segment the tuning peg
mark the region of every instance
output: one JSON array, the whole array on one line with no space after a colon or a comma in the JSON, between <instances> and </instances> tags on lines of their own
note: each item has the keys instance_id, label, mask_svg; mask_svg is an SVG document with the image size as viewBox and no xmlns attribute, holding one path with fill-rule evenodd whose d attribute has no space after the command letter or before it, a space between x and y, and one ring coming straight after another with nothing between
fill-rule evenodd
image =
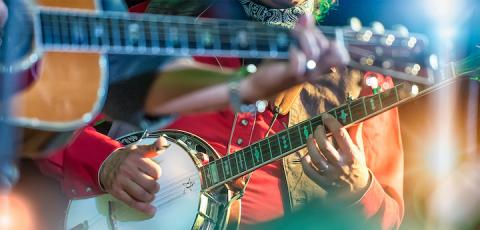
<instances>
[{"instance_id":1,"label":"tuning peg","mask_svg":"<svg viewBox=\"0 0 480 230\"><path fill-rule=\"evenodd\" d=\"M409 37L409 30L403 25L398 24L393 26L393 29L398 32L398 35L404 37Z\"/></svg>"},{"instance_id":2,"label":"tuning peg","mask_svg":"<svg viewBox=\"0 0 480 230\"><path fill-rule=\"evenodd\" d=\"M362 28L362 24L359 18L356 17L352 17L350 20L350 26L353 31L359 32Z\"/></svg>"},{"instance_id":3,"label":"tuning peg","mask_svg":"<svg viewBox=\"0 0 480 230\"><path fill-rule=\"evenodd\" d=\"M372 22L371 26L374 33L383 35L385 32L385 28L383 24L377 21L373 21L375 22Z\"/></svg>"}]
</instances>

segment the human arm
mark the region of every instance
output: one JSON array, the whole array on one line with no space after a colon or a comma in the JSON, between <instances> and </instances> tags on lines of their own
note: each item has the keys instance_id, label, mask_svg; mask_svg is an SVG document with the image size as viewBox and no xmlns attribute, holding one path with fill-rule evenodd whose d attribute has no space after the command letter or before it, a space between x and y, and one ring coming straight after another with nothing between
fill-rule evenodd
<instances>
[{"instance_id":1,"label":"human arm","mask_svg":"<svg viewBox=\"0 0 480 230\"><path fill-rule=\"evenodd\" d=\"M350 139L353 147L365 161L362 160L362 167L367 167L370 172L370 183L363 190L361 189L349 196L347 200L342 201L348 205L359 208L370 224L380 226L384 229L399 228L402 221L404 209L403 196L403 152L400 135L400 130L398 112L395 108L376 116L348 129L349 135L344 135ZM384 90L394 85L391 79L378 75L377 77L379 84ZM362 95L366 95L371 94L372 89L364 88ZM310 146L317 148L316 144ZM358 184L364 185L364 181ZM337 123L337 131L339 127Z\"/></svg>"},{"instance_id":2,"label":"human arm","mask_svg":"<svg viewBox=\"0 0 480 230\"><path fill-rule=\"evenodd\" d=\"M111 194L136 209L151 214L154 210L150 203L153 196L158 190L158 185L155 180L160 176L160 168L150 158L144 157L144 153L150 152L154 145L138 146L134 145L126 147L122 147L120 143L104 135L99 133L91 126L87 127L79 131L76 137L64 148L51 155L49 158L37 161L43 173L47 174L57 179L61 182L63 190L69 198L81 198L99 194L105 191ZM165 139L161 138L156 143L159 150L165 143Z\"/></svg>"},{"instance_id":3,"label":"human arm","mask_svg":"<svg viewBox=\"0 0 480 230\"><path fill-rule=\"evenodd\" d=\"M292 35L297 38L299 45L290 49L290 58L288 62L267 62L258 67L258 71L252 74L240 83L238 88L240 99L245 102L253 102L256 100L266 98L305 81L315 81L317 77L329 71L330 67L335 66L343 66L348 60L348 56L343 49L339 48L336 43L328 41L315 26L311 17L302 17ZM155 114L182 113L188 113L203 110L210 110L226 106L229 102L229 98L230 88L228 83L219 84L212 86L190 93L173 98L166 98L165 92L167 91L165 84L162 84L162 78L158 78L153 84L146 101L145 108L146 112L151 115ZM195 75L199 79L206 78L213 75L219 76L224 75L223 79L229 79L233 72L223 68L202 66L197 63L183 63L183 65L174 66L160 75L164 78L168 78L171 75L177 75L177 79L181 77L177 72L182 72L185 74ZM316 68L308 72L306 70L306 62L310 60L316 62Z\"/></svg>"}]
</instances>

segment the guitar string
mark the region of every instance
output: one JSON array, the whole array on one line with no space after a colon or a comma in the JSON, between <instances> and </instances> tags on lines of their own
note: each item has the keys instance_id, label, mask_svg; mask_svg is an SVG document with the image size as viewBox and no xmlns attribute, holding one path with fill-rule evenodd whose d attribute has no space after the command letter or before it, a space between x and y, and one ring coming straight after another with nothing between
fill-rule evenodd
<instances>
[{"instance_id":1,"label":"guitar string","mask_svg":"<svg viewBox=\"0 0 480 230\"><path fill-rule=\"evenodd\" d=\"M236 164L232 164L237 166L237 174L228 173L232 176L225 178L225 174L224 176L225 180L229 180L232 178L237 178L244 174L248 173L248 171L255 167L262 166L271 162L275 157L282 156L293 149L306 145L303 140L302 136L297 134L298 130L307 123L309 123L310 132L316 126L322 124L321 115L325 113L336 114L333 116L337 117L338 110L350 109L351 115L348 115L349 121L343 125L345 125L353 123L373 113L377 112L385 107L389 106L398 102L403 99L395 97L389 98L384 96L383 98L384 105L376 109L372 109L371 113L365 113L366 106L365 102L362 98L358 98L358 100L352 101L349 107L345 104L330 110L308 120L302 122L278 133L266 139L261 140L231 154L233 157L220 159L212 162L214 164L223 166L223 161L227 161L231 170L232 160L235 159ZM245 158L245 152L250 153L250 157L252 160L252 167L244 166L244 165L240 168L247 168L239 173L238 166L239 158ZM260 146L262 160L258 160L259 164L255 164L252 148L256 145ZM266 161L263 157L264 153L272 152L273 147L277 147L280 151L282 153ZM283 148L279 142L278 144L281 135L285 135L286 132L288 132L290 148ZM378 97L375 95L366 97L364 98L373 98ZM223 183L215 183L212 187L218 186ZM393 103L384 103L388 100L393 100ZM391 88L390 95L392 95L394 88ZM300 143L300 145L294 146L293 143ZM268 140L276 138L272 143ZM244 156L240 156L242 151ZM359 116L361 118L354 119ZM294 136L289 134L296 134ZM248 163L244 162L245 165Z\"/></svg>"},{"instance_id":2,"label":"guitar string","mask_svg":"<svg viewBox=\"0 0 480 230\"><path fill-rule=\"evenodd\" d=\"M245 36L247 39L253 37L260 41L270 41L278 39L278 34L272 33L273 32L277 32L273 28L271 32L253 31L255 32L251 33L247 30ZM143 34L150 35L149 37L152 38L151 34L169 35L171 31L171 27L169 27L162 25L154 25L150 24L146 27L143 27ZM233 30L231 25L218 25L218 30L210 31L210 35L228 35L227 38L231 36ZM76 22L71 21L67 20L67 22L63 22L63 24L71 25L73 26L78 25L82 26L83 25L92 27L99 26L98 21L94 22L88 20L84 20L83 22L77 20ZM349 44L353 44L354 41L358 42L357 44L365 45L365 41L359 41L359 39L354 36L347 34L343 34L344 40L349 42ZM42 18L41 21L48 23L54 28L58 28L59 27L54 27L54 23L60 24L59 20L57 20L50 18ZM179 32L198 32L198 28L184 27L176 27L178 30L184 30ZM126 31L125 28L129 26L124 23L115 23L118 30ZM115 27L110 23L103 23L101 27L104 29L106 27L110 29ZM322 31L324 34L328 35L328 33L334 33L335 29L330 29L334 31L332 32L327 29ZM152 28L158 29L152 34ZM403 40L401 41L406 41L407 38L397 38ZM394 47L398 42L391 45L390 47ZM142 21L138 23L144 23L150 21ZM176 23L170 22L170 26ZM191 23L194 25L200 25L197 23ZM44 28L48 28L48 26L44 24ZM287 32L289 35L289 31L278 31L283 32ZM89 37L92 33L88 33ZM221 29L223 26L225 30ZM251 30L248 26L247 29ZM150 23L156 23L151 21ZM181 24L177 23L179 25L185 25ZM241 25L236 27L242 27ZM85 26L85 30L88 30ZM148 28L148 31L145 29Z\"/></svg>"}]
</instances>

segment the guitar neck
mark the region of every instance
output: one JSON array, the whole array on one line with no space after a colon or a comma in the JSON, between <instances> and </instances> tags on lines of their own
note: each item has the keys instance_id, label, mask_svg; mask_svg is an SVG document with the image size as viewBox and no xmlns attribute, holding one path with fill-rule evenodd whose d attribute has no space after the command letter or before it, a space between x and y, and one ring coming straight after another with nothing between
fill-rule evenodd
<instances>
[{"instance_id":1,"label":"guitar neck","mask_svg":"<svg viewBox=\"0 0 480 230\"><path fill-rule=\"evenodd\" d=\"M322 114L288 128L276 134L255 143L229 155L211 162L201 168L201 172L203 176L203 188L210 189L214 188L234 179L238 178L258 168L275 161L305 147L309 136L317 126L322 125ZM372 96L364 97L346 103L327 112L335 117L342 125L347 126L360 122L401 104L416 96L412 92L410 84L402 83L390 89Z\"/></svg>"},{"instance_id":2,"label":"guitar neck","mask_svg":"<svg viewBox=\"0 0 480 230\"><path fill-rule=\"evenodd\" d=\"M289 31L281 28L267 27L258 23L230 20L217 20L204 19L198 20L188 17L122 13L114 12L103 12L99 14L92 12L71 11L45 8L39 11L39 16L41 45L46 49L65 51L102 52L118 54L142 54L180 56L190 55L229 56L248 58L270 57L275 58L288 58L288 51L291 39ZM326 29L327 32L332 30Z\"/></svg>"}]
</instances>

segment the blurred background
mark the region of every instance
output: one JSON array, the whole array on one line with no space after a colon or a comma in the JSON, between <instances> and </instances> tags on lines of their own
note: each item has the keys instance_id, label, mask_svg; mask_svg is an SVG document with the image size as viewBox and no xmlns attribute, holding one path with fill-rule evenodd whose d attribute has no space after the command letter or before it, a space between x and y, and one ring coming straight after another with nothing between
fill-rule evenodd
<instances>
[{"instance_id":1,"label":"blurred background","mask_svg":"<svg viewBox=\"0 0 480 230\"><path fill-rule=\"evenodd\" d=\"M439 91L399 107L400 121L405 157L404 197L405 201L405 215L401 229L478 229L479 210L474 210L469 214L463 214L469 223L452 226L442 223L435 225L427 225L430 213L428 206L448 217L453 216L468 208L465 203L478 206L476 191L480 182L476 172L480 167L474 163L478 157L479 129L478 123L479 85L477 81L465 79ZM400 1L384 0L365 0L361 1L347 0L340 0L338 6L324 19L326 25L343 25L352 17L358 17L366 27L375 21L382 22L387 30L399 24L406 26L409 31L426 34L431 42L433 52L439 54L441 60L458 61L477 52L480 46L480 1L468 0L404 0ZM448 198L457 204L447 205L441 208L448 210L438 210L438 205L430 204L437 202L447 203ZM442 195L440 199L433 190L441 185ZM465 167L473 168L474 172L467 173ZM443 185L451 180L456 182ZM442 78L437 76L436 82ZM464 188L468 183L468 189Z\"/></svg>"}]
</instances>

